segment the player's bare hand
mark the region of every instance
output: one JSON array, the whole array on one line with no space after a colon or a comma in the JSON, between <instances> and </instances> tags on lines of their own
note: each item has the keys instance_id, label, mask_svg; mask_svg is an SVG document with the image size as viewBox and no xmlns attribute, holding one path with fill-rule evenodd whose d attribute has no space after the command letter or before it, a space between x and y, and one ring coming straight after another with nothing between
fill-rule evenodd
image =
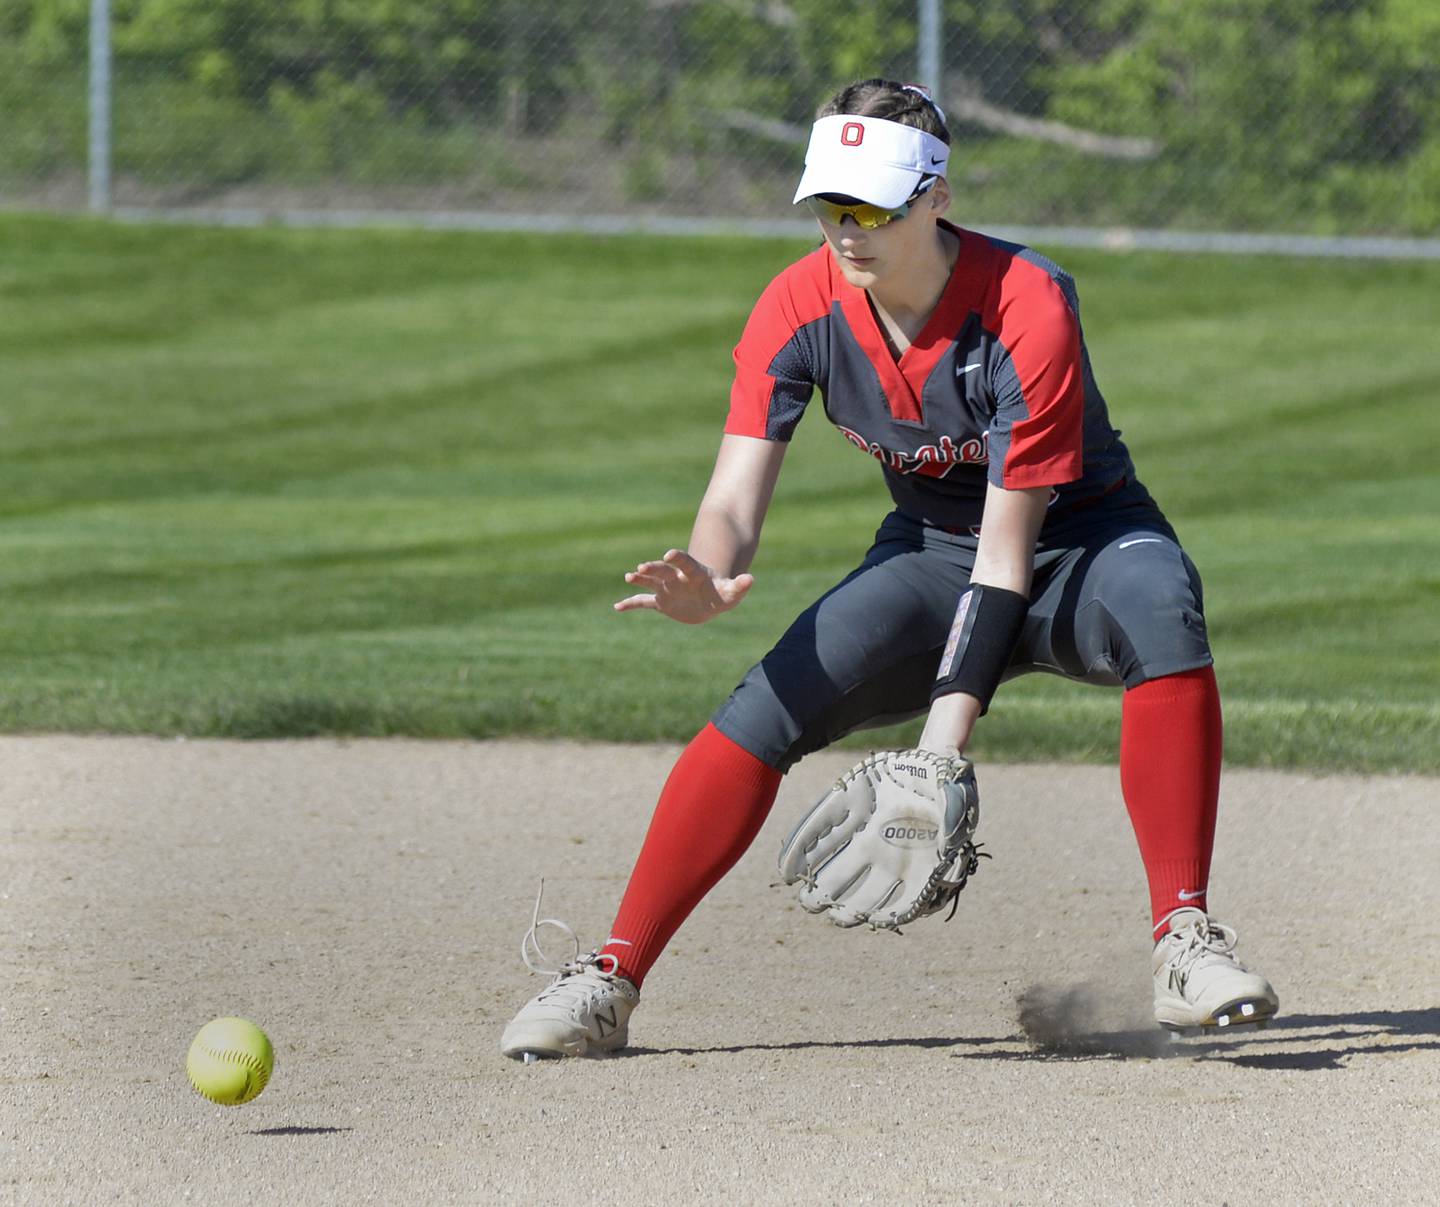
<instances>
[{"instance_id":1,"label":"player's bare hand","mask_svg":"<svg viewBox=\"0 0 1440 1207\"><path fill-rule=\"evenodd\" d=\"M624 576L626 582L643 588L645 592L622 599L613 606L616 611L655 610L681 623L700 624L738 605L753 584L753 576L747 573L732 578L719 575L683 550L671 549L658 561L643 562Z\"/></svg>"}]
</instances>

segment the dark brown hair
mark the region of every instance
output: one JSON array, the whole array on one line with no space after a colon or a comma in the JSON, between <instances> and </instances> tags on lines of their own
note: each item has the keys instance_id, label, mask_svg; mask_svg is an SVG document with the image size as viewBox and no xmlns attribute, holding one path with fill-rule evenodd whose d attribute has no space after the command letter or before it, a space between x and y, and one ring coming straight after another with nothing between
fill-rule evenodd
<instances>
[{"instance_id":1,"label":"dark brown hair","mask_svg":"<svg viewBox=\"0 0 1440 1207\"><path fill-rule=\"evenodd\" d=\"M930 133L948 145L952 139L941 112L927 94L898 82L881 78L872 78L853 83L840 90L817 111L816 118L834 115L869 116L891 121Z\"/></svg>"}]
</instances>

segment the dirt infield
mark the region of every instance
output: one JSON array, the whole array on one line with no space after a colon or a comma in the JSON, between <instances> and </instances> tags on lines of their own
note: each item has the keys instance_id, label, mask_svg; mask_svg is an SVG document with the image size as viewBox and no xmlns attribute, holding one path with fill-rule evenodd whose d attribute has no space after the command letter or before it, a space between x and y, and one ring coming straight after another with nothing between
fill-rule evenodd
<instances>
[{"instance_id":1,"label":"dirt infield","mask_svg":"<svg viewBox=\"0 0 1440 1207\"><path fill-rule=\"evenodd\" d=\"M499 1057L499 1030L538 985L517 959L539 876L547 877L546 914L570 920L588 944L602 939L674 748L530 743L311 742L247 744L94 738L0 738L0 1200L29 1204L610 1202L1379 1203L1440 1202L1440 879L1434 870L1440 781L1227 773L1211 907L1242 931L1242 954L1276 982L1283 1015L1267 1032L1173 1045L1148 1022L1147 923L1142 873L1111 768L982 766L983 839L994 856L964 895L955 921L926 920L904 936L841 932L801 912L774 882L773 855L791 820L852 757L817 755L793 772L760 841L692 918L649 980L626 1056L525 1067ZM247 1015L269 1030L278 1054L274 1080L259 1101L233 1110L208 1105L187 1086L182 1059L197 1027L217 1014Z\"/></svg>"}]
</instances>

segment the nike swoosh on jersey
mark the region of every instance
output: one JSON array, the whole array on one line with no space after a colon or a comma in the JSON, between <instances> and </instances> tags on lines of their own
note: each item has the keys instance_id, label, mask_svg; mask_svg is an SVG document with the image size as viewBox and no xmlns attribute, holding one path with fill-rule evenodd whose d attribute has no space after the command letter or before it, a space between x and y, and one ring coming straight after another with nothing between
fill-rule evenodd
<instances>
[{"instance_id":1,"label":"nike swoosh on jersey","mask_svg":"<svg viewBox=\"0 0 1440 1207\"><path fill-rule=\"evenodd\" d=\"M1139 538L1120 542L1117 548L1124 549L1134 545L1145 543L1165 543L1162 538Z\"/></svg>"},{"instance_id":2,"label":"nike swoosh on jersey","mask_svg":"<svg viewBox=\"0 0 1440 1207\"><path fill-rule=\"evenodd\" d=\"M964 375L981 368L981 364L967 364L967 365L957 368L957 375Z\"/></svg>"}]
</instances>

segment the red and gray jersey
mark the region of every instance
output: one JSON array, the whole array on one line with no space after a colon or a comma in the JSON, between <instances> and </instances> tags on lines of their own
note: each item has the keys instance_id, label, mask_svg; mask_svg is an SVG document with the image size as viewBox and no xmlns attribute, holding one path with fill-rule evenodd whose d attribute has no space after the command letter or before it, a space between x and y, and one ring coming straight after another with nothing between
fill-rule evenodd
<instances>
[{"instance_id":1,"label":"red and gray jersey","mask_svg":"<svg viewBox=\"0 0 1440 1207\"><path fill-rule=\"evenodd\" d=\"M736 369L726 433L788 442L817 385L828 417L850 442L879 461L892 497L903 512L945 527L972 527L980 522L987 480L1008 489L1051 487L1057 509L1103 495L1135 474L1091 371L1080 324L1078 299L1072 278L1050 260L1025 247L946 225L962 242L953 274L926 326L897 362L890 353L866 293L845 281L827 247L821 247L778 274L758 300L735 352Z\"/></svg>"}]
</instances>

